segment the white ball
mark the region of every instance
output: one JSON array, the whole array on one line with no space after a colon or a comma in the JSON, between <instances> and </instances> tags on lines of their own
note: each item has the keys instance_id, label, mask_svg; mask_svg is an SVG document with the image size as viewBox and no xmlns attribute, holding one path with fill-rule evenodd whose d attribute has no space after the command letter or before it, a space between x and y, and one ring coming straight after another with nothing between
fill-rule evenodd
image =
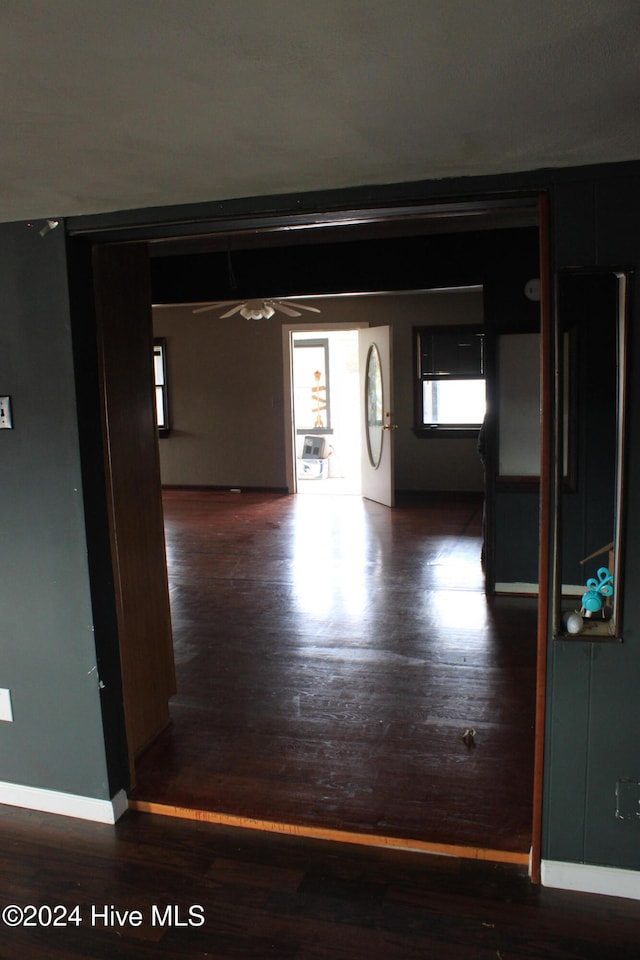
<instances>
[{"instance_id":1,"label":"white ball","mask_svg":"<svg viewBox=\"0 0 640 960\"><path fill-rule=\"evenodd\" d=\"M564 619L565 627L568 634L578 634L582 631L583 625L582 617L578 614L573 612L566 615Z\"/></svg>"}]
</instances>

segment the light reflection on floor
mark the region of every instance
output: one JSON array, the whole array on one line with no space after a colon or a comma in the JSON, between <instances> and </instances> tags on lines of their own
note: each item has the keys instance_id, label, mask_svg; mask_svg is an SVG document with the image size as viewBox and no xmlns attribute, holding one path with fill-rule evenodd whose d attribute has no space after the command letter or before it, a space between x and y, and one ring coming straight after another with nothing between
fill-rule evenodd
<instances>
[{"instance_id":1,"label":"light reflection on floor","mask_svg":"<svg viewBox=\"0 0 640 960\"><path fill-rule=\"evenodd\" d=\"M359 475L353 478L341 477L318 479L306 479L298 477L296 482L298 494L305 495L321 495L360 496L361 490L361 483Z\"/></svg>"},{"instance_id":2,"label":"light reflection on floor","mask_svg":"<svg viewBox=\"0 0 640 960\"><path fill-rule=\"evenodd\" d=\"M298 498L296 520L293 530L293 556L292 567L294 600L300 613L309 617L320 617L330 610L334 616L339 610L347 617L360 617L365 610L368 602L367 545L365 515L362 501L358 496L324 501Z\"/></svg>"},{"instance_id":3,"label":"light reflection on floor","mask_svg":"<svg viewBox=\"0 0 640 960\"><path fill-rule=\"evenodd\" d=\"M485 628L487 624L487 602L484 594L476 591L452 590L438 590L425 592L423 599L432 615L437 619L438 626L446 629L457 630L475 630L479 631Z\"/></svg>"},{"instance_id":4,"label":"light reflection on floor","mask_svg":"<svg viewBox=\"0 0 640 960\"><path fill-rule=\"evenodd\" d=\"M291 566L293 599L299 612L309 623L314 620L320 625L326 613L354 622L369 615L381 616L390 591L407 593L406 623L417 625L437 622L443 628L483 631L487 623L487 611L483 575L479 560L479 541L477 537L451 536L438 539L437 551L434 556L433 544L419 543L410 556L392 556L388 535L392 519L388 509L358 498L335 498L328 500L321 498L297 498L296 521L293 527L293 552Z\"/></svg>"}]
</instances>

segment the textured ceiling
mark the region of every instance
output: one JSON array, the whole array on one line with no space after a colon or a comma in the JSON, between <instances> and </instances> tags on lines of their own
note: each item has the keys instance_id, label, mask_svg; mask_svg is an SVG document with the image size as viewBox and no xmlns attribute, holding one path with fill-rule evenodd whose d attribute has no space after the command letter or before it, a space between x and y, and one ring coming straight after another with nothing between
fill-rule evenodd
<instances>
[{"instance_id":1,"label":"textured ceiling","mask_svg":"<svg viewBox=\"0 0 640 960\"><path fill-rule=\"evenodd\" d=\"M4 0L0 5L0 220L61 216L148 206L640 158L640 3L636 0Z\"/></svg>"}]
</instances>

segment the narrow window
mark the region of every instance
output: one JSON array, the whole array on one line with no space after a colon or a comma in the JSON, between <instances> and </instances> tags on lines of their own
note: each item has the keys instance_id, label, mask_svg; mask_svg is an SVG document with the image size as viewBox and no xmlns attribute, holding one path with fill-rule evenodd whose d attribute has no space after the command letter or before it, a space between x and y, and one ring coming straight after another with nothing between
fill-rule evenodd
<instances>
[{"instance_id":1,"label":"narrow window","mask_svg":"<svg viewBox=\"0 0 640 960\"><path fill-rule=\"evenodd\" d=\"M296 431L299 434L332 434L329 380L329 342L327 338L315 339L295 339L293 345L293 381Z\"/></svg>"},{"instance_id":2,"label":"narrow window","mask_svg":"<svg viewBox=\"0 0 640 960\"><path fill-rule=\"evenodd\" d=\"M486 393L484 363L484 335L481 327L470 326L420 327L414 328L415 375L415 415L414 432L419 436L472 434L478 431L483 421L486 407Z\"/></svg>"},{"instance_id":3,"label":"narrow window","mask_svg":"<svg viewBox=\"0 0 640 960\"><path fill-rule=\"evenodd\" d=\"M169 435L169 424L166 367L166 342L164 338L154 338L154 373L156 421L159 437L165 437Z\"/></svg>"}]
</instances>

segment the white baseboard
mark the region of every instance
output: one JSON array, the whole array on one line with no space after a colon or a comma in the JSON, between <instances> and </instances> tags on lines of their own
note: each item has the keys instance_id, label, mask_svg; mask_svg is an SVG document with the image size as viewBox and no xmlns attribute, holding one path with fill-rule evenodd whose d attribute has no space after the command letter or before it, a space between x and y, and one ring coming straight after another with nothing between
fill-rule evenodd
<instances>
[{"instance_id":1,"label":"white baseboard","mask_svg":"<svg viewBox=\"0 0 640 960\"><path fill-rule=\"evenodd\" d=\"M103 823L115 823L128 808L128 800L125 791L121 790L110 800L103 800L0 781L0 803L38 811L63 815Z\"/></svg>"},{"instance_id":2,"label":"white baseboard","mask_svg":"<svg viewBox=\"0 0 640 960\"><path fill-rule=\"evenodd\" d=\"M640 871L576 863L541 860L541 881L543 886L574 891L640 900Z\"/></svg>"}]
</instances>

